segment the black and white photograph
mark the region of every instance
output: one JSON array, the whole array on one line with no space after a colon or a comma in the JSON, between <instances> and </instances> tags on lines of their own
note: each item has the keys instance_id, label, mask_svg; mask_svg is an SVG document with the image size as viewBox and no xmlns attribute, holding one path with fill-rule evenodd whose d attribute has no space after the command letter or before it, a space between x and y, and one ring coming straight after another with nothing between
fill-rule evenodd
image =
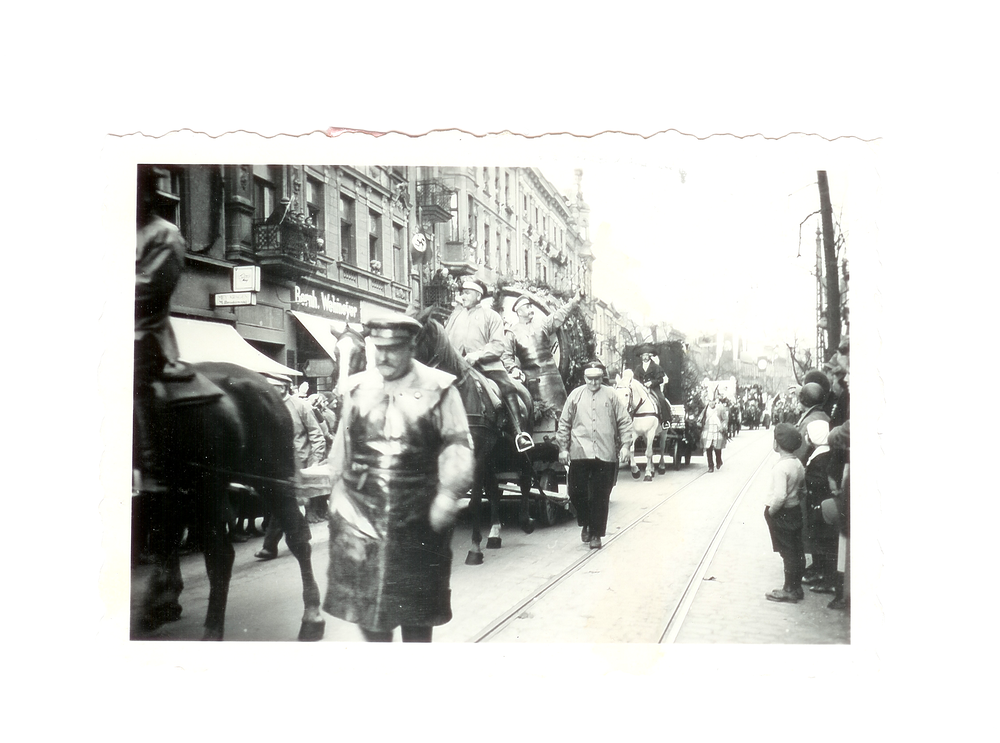
<instances>
[{"instance_id":1,"label":"black and white photograph","mask_svg":"<svg viewBox=\"0 0 1000 743\"><path fill-rule=\"evenodd\" d=\"M671 131L645 142L612 134L585 141L563 136L538 143L503 135L472 142L458 133L440 133L417 144L352 132L314 136L309 148L215 144L181 136L165 142L122 142L113 173L117 235L124 240L135 203L134 348L117 343L114 399L130 419L128 449L119 446L114 539L121 562L104 577L128 586L112 616L133 644L186 641L489 644L619 644L851 646L853 618L872 566L852 543L850 495L850 338L865 351L874 329L864 326L874 221L879 186L874 143L855 138L700 142ZM132 286L119 285L121 307Z\"/></svg>"}]
</instances>

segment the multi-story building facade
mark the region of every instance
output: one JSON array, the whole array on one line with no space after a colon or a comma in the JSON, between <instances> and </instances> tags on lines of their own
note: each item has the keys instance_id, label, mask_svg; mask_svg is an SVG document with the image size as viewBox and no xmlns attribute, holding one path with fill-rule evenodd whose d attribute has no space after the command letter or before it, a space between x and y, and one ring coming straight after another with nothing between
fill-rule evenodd
<instances>
[{"instance_id":1,"label":"multi-story building facade","mask_svg":"<svg viewBox=\"0 0 1000 743\"><path fill-rule=\"evenodd\" d=\"M475 275L490 286L502 278L524 279L545 284L563 292L581 288L589 295L593 263L589 235L589 210L578 187L583 173L577 172L577 195L572 201L561 194L536 167L419 167L417 187L417 220L423 231L432 236L436 248L433 260L456 275ZM443 219L447 211L451 218Z\"/></svg>"},{"instance_id":2,"label":"multi-story building facade","mask_svg":"<svg viewBox=\"0 0 1000 743\"><path fill-rule=\"evenodd\" d=\"M291 165L157 165L159 201L169 205L165 216L179 226L188 243L186 267L173 298L172 315L182 320L181 336L224 326L236 331L227 337L300 374L316 390L330 389L336 339L349 323L355 327L374 314L422 303L425 281L442 267L454 274L475 274L491 285L501 278L530 280L564 291L581 288L589 295L593 262L589 237L589 208L583 200L578 170L575 199L563 196L536 168ZM224 349L214 348L207 352L225 358Z\"/></svg>"},{"instance_id":3,"label":"multi-story building facade","mask_svg":"<svg viewBox=\"0 0 1000 743\"><path fill-rule=\"evenodd\" d=\"M165 215L178 225L188 242L187 264L173 298L172 315L192 322L180 323L182 352L186 333L198 335L198 323L229 324L250 347L308 379L314 388L329 389L334 341L347 323L358 324L375 312L405 309L414 291L409 254L413 192L407 168L291 165L166 165L157 167L159 202L175 204ZM253 270L238 279L233 269L247 266ZM222 359L228 354L223 348L209 349Z\"/></svg>"}]
</instances>

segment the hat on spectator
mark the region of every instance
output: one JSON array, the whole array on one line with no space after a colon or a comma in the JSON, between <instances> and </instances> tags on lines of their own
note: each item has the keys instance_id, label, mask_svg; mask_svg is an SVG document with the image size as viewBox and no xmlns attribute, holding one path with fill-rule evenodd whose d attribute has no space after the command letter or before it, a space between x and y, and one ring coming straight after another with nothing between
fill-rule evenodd
<instances>
[{"instance_id":1,"label":"hat on spectator","mask_svg":"<svg viewBox=\"0 0 1000 743\"><path fill-rule=\"evenodd\" d=\"M831 385L829 377L824 372L817 370L810 370L805 376L803 380L805 384L812 383L816 383L821 386L826 394L830 393Z\"/></svg>"},{"instance_id":2,"label":"hat on spectator","mask_svg":"<svg viewBox=\"0 0 1000 743\"><path fill-rule=\"evenodd\" d=\"M794 452L801 445L802 441L801 434L791 424L785 423L780 423L775 426L774 433L774 438L780 448L787 452Z\"/></svg>"},{"instance_id":3,"label":"hat on spectator","mask_svg":"<svg viewBox=\"0 0 1000 743\"><path fill-rule=\"evenodd\" d=\"M599 360L593 360L584 364L583 369L584 377L588 379L603 378L606 368Z\"/></svg>"},{"instance_id":4,"label":"hat on spectator","mask_svg":"<svg viewBox=\"0 0 1000 743\"><path fill-rule=\"evenodd\" d=\"M516 299L513 305L512 310L515 312L520 308L527 305L531 305L531 301L526 295L522 295Z\"/></svg>"},{"instance_id":5,"label":"hat on spectator","mask_svg":"<svg viewBox=\"0 0 1000 743\"><path fill-rule=\"evenodd\" d=\"M801 403L809 407L821 404L826 400L826 392L822 386L814 382L810 382L803 385L799 392L799 399Z\"/></svg>"},{"instance_id":6,"label":"hat on spectator","mask_svg":"<svg viewBox=\"0 0 1000 743\"><path fill-rule=\"evenodd\" d=\"M285 375L274 373L265 373L264 375L270 383L274 383L291 386L292 382L291 378Z\"/></svg>"},{"instance_id":7,"label":"hat on spectator","mask_svg":"<svg viewBox=\"0 0 1000 743\"><path fill-rule=\"evenodd\" d=\"M838 348L839 353L845 355L849 355L849 336L845 336L841 338Z\"/></svg>"},{"instance_id":8,"label":"hat on spectator","mask_svg":"<svg viewBox=\"0 0 1000 743\"><path fill-rule=\"evenodd\" d=\"M365 322L365 327L372 341L376 346L385 347L404 345L409 343L422 328L419 322L408 316L397 312L379 317L370 319Z\"/></svg>"},{"instance_id":9,"label":"hat on spectator","mask_svg":"<svg viewBox=\"0 0 1000 743\"><path fill-rule=\"evenodd\" d=\"M470 277L463 280L461 287L464 290L468 289L479 292L481 295L485 296L486 292L485 284L479 279L475 279Z\"/></svg>"},{"instance_id":10,"label":"hat on spectator","mask_svg":"<svg viewBox=\"0 0 1000 743\"><path fill-rule=\"evenodd\" d=\"M829 434L829 426L828 422L820 420L810 422L806 427L806 432L810 441L817 446L821 446L826 445Z\"/></svg>"}]
</instances>

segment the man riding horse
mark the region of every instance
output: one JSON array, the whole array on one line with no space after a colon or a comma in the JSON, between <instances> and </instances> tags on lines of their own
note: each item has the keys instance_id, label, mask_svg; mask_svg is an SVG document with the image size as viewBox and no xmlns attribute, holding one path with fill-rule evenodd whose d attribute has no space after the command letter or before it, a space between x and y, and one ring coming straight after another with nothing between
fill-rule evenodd
<instances>
[{"instance_id":1,"label":"man riding horse","mask_svg":"<svg viewBox=\"0 0 1000 743\"><path fill-rule=\"evenodd\" d=\"M669 426L670 418L670 409L662 391L662 386L665 380L665 375L658 363L653 359L654 347L650 344L644 344L639 347L640 360L632 369L634 378L653 394L664 429Z\"/></svg>"},{"instance_id":2,"label":"man riding horse","mask_svg":"<svg viewBox=\"0 0 1000 743\"><path fill-rule=\"evenodd\" d=\"M134 357L134 416L139 454L138 466L143 475L142 490L154 492L162 491L164 474L153 419L154 390L152 385L155 380L170 382L188 381L194 377L192 371L179 361L179 349L170 321L170 307L171 297L183 270L187 244L178 228L157 213L165 204L158 195L156 174L150 166L139 166L135 287Z\"/></svg>"},{"instance_id":3,"label":"man riding horse","mask_svg":"<svg viewBox=\"0 0 1000 743\"><path fill-rule=\"evenodd\" d=\"M520 415L519 394L501 360L504 350L503 322L498 313L482 305L481 301L486 292L485 284L477 279L466 279L458 296L458 303L446 324L445 329L450 342L457 352L473 366L497 384L515 430L515 442L519 451L525 451L533 446L531 436L523 431Z\"/></svg>"},{"instance_id":4,"label":"man riding horse","mask_svg":"<svg viewBox=\"0 0 1000 743\"><path fill-rule=\"evenodd\" d=\"M529 296L523 295L514 302L513 309L519 320L511 329L514 339L514 354L525 377L525 384L533 399L560 411L567 398L565 386L552 352L556 332L583 298L582 290L565 305L546 317L537 320L534 306Z\"/></svg>"}]
</instances>

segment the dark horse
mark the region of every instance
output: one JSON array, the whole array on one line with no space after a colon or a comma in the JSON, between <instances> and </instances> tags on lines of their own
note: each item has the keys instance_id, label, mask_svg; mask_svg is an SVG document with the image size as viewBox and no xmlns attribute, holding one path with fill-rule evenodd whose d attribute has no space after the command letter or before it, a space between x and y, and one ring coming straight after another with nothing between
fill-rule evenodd
<instances>
[{"instance_id":1,"label":"dark horse","mask_svg":"<svg viewBox=\"0 0 1000 743\"><path fill-rule=\"evenodd\" d=\"M185 526L201 536L210 589L203 640L223 640L227 599L235 554L227 533L227 490L232 482L253 487L285 531L289 549L300 564L305 609L298 639L320 640L326 627L321 615L319 589L313 573L309 529L297 506L298 470L294 452L292 420L285 405L263 376L234 364L211 362L191 365L219 388L223 394L200 404L157 406L155 419L168 492L143 494L137 497L149 500L145 507L150 552L156 562L141 606L141 614L133 624L133 639L140 639L166 622L177 620L182 612L178 598L183 587L178 546Z\"/></svg>"},{"instance_id":2,"label":"dark horse","mask_svg":"<svg viewBox=\"0 0 1000 743\"><path fill-rule=\"evenodd\" d=\"M500 548L500 492L498 473L508 470L516 471L521 495L519 503L519 524L525 533L531 534L534 529L534 520L529 516L530 493L533 469L531 461L526 454L517 452L514 442L512 427L508 428L505 411L487 390L493 383L473 367L453 349L441 324L430 316L430 311L424 311L418 317L424 328L417 336L414 358L427 365L453 374L465 408L474 445L475 469L470 505L472 522L472 545L465 564L476 565L483 563L481 524L481 504L484 493L491 505L491 532L486 544L488 548Z\"/></svg>"}]
</instances>

